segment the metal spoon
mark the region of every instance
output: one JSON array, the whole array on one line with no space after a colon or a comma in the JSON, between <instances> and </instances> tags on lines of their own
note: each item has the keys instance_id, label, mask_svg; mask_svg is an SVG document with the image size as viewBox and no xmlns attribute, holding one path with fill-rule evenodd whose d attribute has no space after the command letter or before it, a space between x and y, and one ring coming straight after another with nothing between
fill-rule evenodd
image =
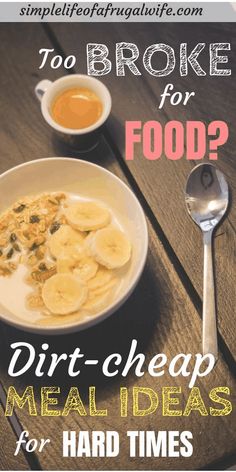
<instances>
[{"instance_id":1,"label":"metal spoon","mask_svg":"<svg viewBox=\"0 0 236 472\"><path fill-rule=\"evenodd\" d=\"M218 355L216 315L215 300L214 279L212 249L212 235L215 228L218 224L227 210L229 199L229 194L228 185L222 172L217 169L213 164L200 164L195 167L189 175L187 182L185 194L185 199L188 211L190 215L195 222L201 229L203 233L204 253L203 295L203 317L202 344L203 354L210 353L214 355L216 362Z\"/></svg>"}]
</instances>

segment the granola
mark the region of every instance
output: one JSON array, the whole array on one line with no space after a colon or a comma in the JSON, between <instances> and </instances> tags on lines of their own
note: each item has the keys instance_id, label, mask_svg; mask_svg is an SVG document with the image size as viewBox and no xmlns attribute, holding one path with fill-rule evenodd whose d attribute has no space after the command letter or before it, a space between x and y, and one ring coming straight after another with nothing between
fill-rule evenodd
<instances>
[{"instance_id":1,"label":"granola","mask_svg":"<svg viewBox=\"0 0 236 472\"><path fill-rule=\"evenodd\" d=\"M17 268L20 263L24 263L29 269L29 273L27 277L27 282L33 285L41 283L56 272L55 266L46 262L47 249L46 244L48 234L57 231L64 221L63 216L60 216L60 207L62 202L66 198L65 193L43 194L32 198L28 197L22 198L0 216L0 276L10 276ZM38 293L32 293L29 297L28 304L33 308L38 308L42 307L42 301Z\"/></svg>"}]
</instances>

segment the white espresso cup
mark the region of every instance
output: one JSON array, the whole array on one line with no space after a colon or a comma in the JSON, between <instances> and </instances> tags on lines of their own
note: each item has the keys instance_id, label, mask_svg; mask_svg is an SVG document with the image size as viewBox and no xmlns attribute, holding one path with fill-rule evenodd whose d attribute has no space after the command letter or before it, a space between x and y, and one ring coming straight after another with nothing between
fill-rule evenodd
<instances>
[{"instance_id":1,"label":"white espresso cup","mask_svg":"<svg viewBox=\"0 0 236 472\"><path fill-rule=\"evenodd\" d=\"M56 133L57 135L74 148L80 151L88 151L98 144L101 127L109 116L111 109L111 96L107 87L99 80L91 76L79 74L75 74L62 77L53 82L49 80L43 80L39 82L35 88L35 93L41 104L41 111L45 120ZM70 88L74 88L76 87L88 88L93 91L101 101L103 107L101 116L96 122L86 128L74 129L63 127L54 120L51 114L51 110L52 104L56 97L65 90Z\"/></svg>"}]
</instances>

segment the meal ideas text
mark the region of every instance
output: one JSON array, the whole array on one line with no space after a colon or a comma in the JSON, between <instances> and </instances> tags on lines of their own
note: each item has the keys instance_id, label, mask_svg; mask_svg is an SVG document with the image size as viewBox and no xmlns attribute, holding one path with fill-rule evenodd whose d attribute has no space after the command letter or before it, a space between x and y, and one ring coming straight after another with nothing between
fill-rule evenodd
<instances>
[{"instance_id":1,"label":"meal ideas text","mask_svg":"<svg viewBox=\"0 0 236 472\"><path fill-rule=\"evenodd\" d=\"M14 351L9 364L8 373L10 377L17 377L22 375L32 368L35 376L52 378L60 364L68 363L68 376L74 378L79 376L82 369L88 369L89 365L96 365L105 377L115 377L119 375L124 378L131 372L141 378L147 370L150 376L158 378L167 373L172 377L182 376L187 378L189 389L188 398L184 407L180 408L180 401L179 397L182 392L181 387L166 386L161 388L161 395L151 388L137 386L130 389L120 386L120 403L119 407L121 417L128 416L129 407L132 403L132 416L143 416L153 414L162 402L162 416L189 416L192 411L197 411L203 416L223 416L231 413L232 407L230 400L224 397L230 395L230 388L223 386L215 387L209 393L209 399L213 402L208 411L199 388L195 386L196 379L207 376L214 368L214 356L210 354L205 355L199 354L194 355L180 353L170 360L164 353L155 354L148 363L145 354L138 352L138 342L133 338L127 358L123 359L121 353L112 353L101 362L96 359L87 359L78 346L69 354L46 353L50 348L49 344L43 343L41 347L42 351L36 354L36 350L31 344L24 342L17 342L10 345ZM77 386L70 387L66 400L60 408L55 409L55 405L59 406L59 396L61 392L60 386L45 386L40 388L41 402L41 412L37 411L33 386L27 386L23 393L18 393L13 385L8 388L5 416L12 416L15 405L20 408L27 407L30 415L35 416L39 414L43 416L66 416L72 411L77 411L80 416L105 416L109 414L106 408L97 410L96 401L96 387L91 385L88 389L88 413ZM144 397L148 405L143 406Z\"/></svg>"},{"instance_id":2,"label":"meal ideas text","mask_svg":"<svg viewBox=\"0 0 236 472\"><path fill-rule=\"evenodd\" d=\"M87 75L101 77L108 74L114 70L117 77L123 77L129 74L140 76L146 73L156 79L170 76L177 68L181 77L185 77L191 72L204 79L208 76L213 79L220 77L230 77L232 72L228 61L232 45L228 42L221 42L206 44L205 42L197 43L193 48L184 42L179 45L178 50L167 44L159 43L151 44L142 52L135 43L127 42L119 42L114 45L115 51L110 51L105 44L97 43L90 43L86 44ZM184 157L188 160L200 160L207 156L212 160L218 160L218 148L227 142L229 134L228 125L224 121L217 119L207 124L202 121L188 121L172 120L165 123L153 119L145 122L139 120L125 121L125 156L127 161L135 158L136 147L141 145L143 158L151 161L159 159L164 154L167 159L175 161ZM157 101L156 110L161 110L166 104L175 107L179 105L185 107L195 99L195 90L183 91L176 90L173 83L167 83ZM63 57L55 53L53 48L43 48L39 49L40 61L39 69L43 69L47 63L53 69L63 68L69 71L77 65L77 59L74 54ZM201 64L204 53L209 56L208 69ZM214 81L214 86L218 85Z\"/></svg>"}]
</instances>

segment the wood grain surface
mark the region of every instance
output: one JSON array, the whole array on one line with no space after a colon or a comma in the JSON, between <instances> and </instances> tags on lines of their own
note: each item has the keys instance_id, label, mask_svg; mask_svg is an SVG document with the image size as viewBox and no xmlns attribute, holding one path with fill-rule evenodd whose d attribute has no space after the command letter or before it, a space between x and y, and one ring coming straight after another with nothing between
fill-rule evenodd
<instances>
[{"instance_id":1,"label":"wood grain surface","mask_svg":"<svg viewBox=\"0 0 236 472\"><path fill-rule=\"evenodd\" d=\"M1 434L0 443L0 470L31 470L24 456L21 450L18 455L14 457L14 453L16 448L16 442L17 438L4 414L2 406L0 404L0 436Z\"/></svg>"},{"instance_id":2,"label":"wood grain surface","mask_svg":"<svg viewBox=\"0 0 236 472\"><path fill-rule=\"evenodd\" d=\"M86 55L86 43L103 43L108 46L113 66L112 71L101 78L111 91L113 102L113 114L107 125L111 138L123 159L125 159L125 139L124 126L126 120L157 120L164 124L170 120L201 120L207 124L216 119L228 122L230 133L228 142L219 149L219 159L216 164L225 173L231 189L231 206L227 217L216 233L215 244L215 263L216 285L219 330L228 348L236 360L236 350L235 337L230 324L236 322L236 313L232 308L236 303L235 281L236 249L235 160L234 156L236 144L235 132L235 107L236 85L232 78L222 77L209 77L209 44L215 42L231 42L231 51L229 55L229 64L235 74L235 25L185 24L158 25L148 24L104 24L102 29L100 25L74 24L68 29L63 23L50 26L66 55L75 54L78 59L76 71L83 73L87 72ZM202 296L203 251L200 230L192 223L187 214L184 199L184 190L189 172L197 162L188 162L185 157L178 161L168 161L164 153L158 161L151 162L144 158L141 146L136 144L134 161L126 161L127 166L177 257L200 297ZM142 65L142 55L147 47L158 42L170 44L176 52L177 65L174 73L164 78L156 78L149 75ZM125 77L117 77L115 66L115 43L122 41L135 43L139 47L140 57L137 63L142 75L136 77L128 70ZM190 69L188 77L180 77L178 53L180 42L188 42L189 51L199 42L206 42L205 52L199 58L199 62L207 73L206 77L199 77ZM166 84L173 82L176 91L196 91L196 95L188 105L175 107L167 103L162 110L158 109L161 94ZM154 59L152 67L160 67L158 59Z\"/></svg>"},{"instance_id":3,"label":"wood grain surface","mask_svg":"<svg viewBox=\"0 0 236 472\"><path fill-rule=\"evenodd\" d=\"M156 234L156 224L153 218L148 219L150 241L148 259L144 273L134 293L122 308L105 322L82 333L64 336L44 337L21 332L1 323L0 332L0 377L6 389L12 382L21 393L27 385L33 385L37 396L38 417L30 417L26 409L16 411L23 428L29 430L32 438L51 437L51 444L37 457L44 470L66 470L89 469L116 470L123 469L140 470L197 469L219 462L226 467L235 458L235 410L229 417L201 417L197 411L189 417L163 417L161 409L161 388L168 385L182 387L183 393L180 397L180 405L184 408L189 392L186 379L165 377L158 379L152 378L147 373L139 380L131 373L127 378L107 379L92 367L73 381L68 378L65 367L61 367L53 379L43 378L36 380L32 369L19 380L12 381L7 374L7 368L11 354L10 343L19 340L31 342L39 353L42 342L49 342L51 352L72 352L77 345L86 354L102 361L110 352L118 352L126 356L133 337L139 341L139 350L145 353L148 361L155 353L165 352L169 362L174 355L183 352L198 353L201 348L201 323L199 314L163 243ZM38 51L40 47L53 47L48 36L40 25L33 24L0 25L0 52L2 59L2 72L0 76L0 86L5 90L1 97L0 122L0 144L1 156L0 167L2 171L27 160L51 156L76 156L71 150L60 144L53 136L41 116L39 105L34 95L34 87L40 78L53 79L63 74L63 70L53 71L49 69L38 71L39 58ZM194 437L194 455L189 458L129 458L126 430L191 430ZM118 459L100 458L62 459L62 430L92 430L116 430L120 433L121 451ZM97 407L108 409L108 416L103 418L81 417L74 412L67 417L40 417L39 393L41 385L52 385L62 386L58 406L63 406L70 385L78 386L87 409L88 401L88 386L97 385ZM149 387L158 392L160 399L160 406L155 414L142 418L133 417L131 408L126 419L119 416L119 386L128 386L130 393L133 385ZM115 98L111 123L117 122L114 147L103 137L96 151L82 156L109 169L132 186L133 180L114 152L119 140L123 123L118 102ZM209 391L214 387L226 385L232 390L231 400L235 403L235 381L221 354L214 370L208 377L197 382L208 408L213 405L208 398ZM139 160L141 170L138 177L137 167L129 168L137 182L134 187L138 194L150 185L149 175ZM166 177L167 168L162 158L163 171L161 165L157 166L155 188L144 198L151 199L151 193L160 198L161 173L163 182ZM184 172L179 165L175 170L175 178L180 192ZM84 30L84 25L80 25L80 35L84 42L90 30L92 41L95 37L92 29ZM12 454L8 453L3 469L11 466ZM132 80L125 80L123 88L128 95ZM68 33L61 30L58 39L62 44ZM168 188L168 203L173 195L170 187L175 185L172 179ZM150 100L148 93L137 87L137 91ZM181 213L176 197L175 214ZM176 231L175 220L171 213L172 227ZM75 30L70 24L71 36L75 38ZM147 109L143 106L143 117L147 116ZM194 229L188 224L190 234ZM165 230L163 221L158 221ZM81 46L82 39L76 43ZM120 81L115 81L116 88ZM180 237L177 232L176 241Z\"/></svg>"}]
</instances>

